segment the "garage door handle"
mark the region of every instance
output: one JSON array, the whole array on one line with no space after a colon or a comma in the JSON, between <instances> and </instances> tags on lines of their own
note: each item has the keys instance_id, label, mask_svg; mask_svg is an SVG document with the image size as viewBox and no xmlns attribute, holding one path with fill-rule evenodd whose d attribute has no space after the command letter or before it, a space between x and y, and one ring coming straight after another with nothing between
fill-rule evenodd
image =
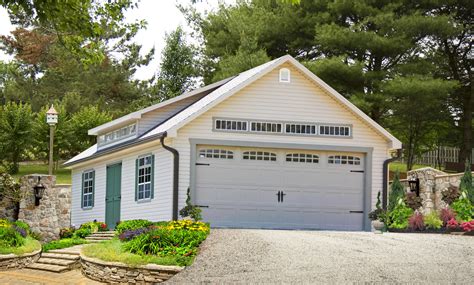
<instances>
[{"instance_id":1,"label":"garage door handle","mask_svg":"<svg viewBox=\"0 0 474 285\"><path fill-rule=\"evenodd\" d=\"M209 206L205 205L195 205L195 207L204 208L209 208Z\"/></svg>"},{"instance_id":2,"label":"garage door handle","mask_svg":"<svg viewBox=\"0 0 474 285\"><path fill-rule=\"evenodd\" d=\"M201 166L210 166L210 164L206 163L197 163L194 165Z\"/></svg>"},{"instance_id":3,"label":"garage door handle","mask_svg":"<svg viewBox=\"0 0 474 285\"><path fill-rule=\"evenodd\" d=\"M350 170L350 172L363 173L364 173L364 170Z\"/></svg>"},{"instance_id":4,"label":"garage door handle","mask_svg":"<svg viewBox=\"0 0 474 285\"><path fill-rule=\"evenodd\" d=\"M351 213L364 213L364 211L348 211Z\"/></svg>"}]
</instances>

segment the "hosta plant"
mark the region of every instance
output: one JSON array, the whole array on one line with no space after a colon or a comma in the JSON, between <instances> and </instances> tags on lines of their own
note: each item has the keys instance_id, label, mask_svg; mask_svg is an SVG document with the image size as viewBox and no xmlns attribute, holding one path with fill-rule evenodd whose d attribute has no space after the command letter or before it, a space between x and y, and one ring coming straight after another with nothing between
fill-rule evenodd
<instances>
[{"instance_id":1,"label":"hosta plant","mask_svg":"<svg viewBox=\"0 0 474 285\"><path fill-rule=\"evenodd\" d=\"M433 211L424 217L424 222L426 226L426 228L431 229L439 229L442 227L443 223L443 222L439 217L438 213L435 211Z\"/></svg>"},{"instance_id":2,"label":"hosta plant","mask_svg":"<svg viewBox=\"0 0 474 285\"><path fill-rule=\"evenodd\" d=\"M454 202L451 204L451 208L453 209L456 214L456 219L461 222L463 222L470 221L473 217L474 210L474 206L471 203L467 197L467 195L464 191L459 198L459 199Z\"/></svg>"},{"instance_id":3,"label":"hosta plant","mask_svg":"<svg viewBox=\"0 0 474 285\"><path fill-rule=\"evenodd\" d=\"M420 231L424 230L425 226L424 222L424 218L422 214L419 212L417 211L409 218L408 223L410 229L416 231Z\"/></svg>"},{"instance_id":4,"label":"hosta plant","mask_svg":"<svg viewBox=\"0 0 474 285\"><path fill-rule=\"evenodd\" d=\"M408 221L409 217L413 215L413 210L405 205L402 200L401 198L398 203L392 211L388 214L388 218L390 222L389 228L401 229L406 229L408 226Z\"/></svg>"}]
</instances>

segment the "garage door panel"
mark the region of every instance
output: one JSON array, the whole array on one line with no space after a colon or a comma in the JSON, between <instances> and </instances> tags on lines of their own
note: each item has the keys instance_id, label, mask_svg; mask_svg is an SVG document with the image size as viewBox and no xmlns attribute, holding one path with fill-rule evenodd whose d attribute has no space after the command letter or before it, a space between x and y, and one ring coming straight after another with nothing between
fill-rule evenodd
<instances>
[{"instance_id":1,"label":"garage door panel","mask_svg":"<svg viewBox=\"0 0 474 285\"><path fill-rule=\"evenodd\" d=\"M210 206L203 209L203 219L216 227L280 228L294 229L298 228L313 229L362 230L364 214L350 212L363 210L364 168L364 162L361 158L358 165L328 164L328 159L331 154L334 160L348 158L349 154L322 152L313 152L293 150L260 149L260 151L276 154L276 161L261 161L244 159L243 153L254 149L233 147L228 149L234 153L232 159L198 158L197 162L209 164L205 166L196 166L196 185L195 202L199 205ZM316 153L319 161L303 162L287 161L286 153ZM278 201L277 194L280 190L284 194L283 201ZM352 156L362 158L364 155L351 153Z\"/></svg>"}]
</instances>

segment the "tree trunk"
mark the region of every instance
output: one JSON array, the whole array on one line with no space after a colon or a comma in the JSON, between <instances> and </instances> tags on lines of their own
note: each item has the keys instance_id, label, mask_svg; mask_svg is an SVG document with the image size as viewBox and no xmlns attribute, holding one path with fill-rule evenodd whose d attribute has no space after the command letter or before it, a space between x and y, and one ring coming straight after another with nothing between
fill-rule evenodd
<instances>
[{"instance_id":1,"label":"tree trunk","mask_svg":"<svg viewBox=\"0 0 474 285\"><path fill-rule=\"evenodd\" d=\"M472 164L471 158L471 154L473 146L472 139L472 135L473 127L472 123L473 117L473 111L474 100L470 88L466 88L469 90L464 90L463 103L463 114L461 123L462 131L462 141L460 149L459 158L458 162L463 163L468 159Z\"/></svg>"}]
</instances>

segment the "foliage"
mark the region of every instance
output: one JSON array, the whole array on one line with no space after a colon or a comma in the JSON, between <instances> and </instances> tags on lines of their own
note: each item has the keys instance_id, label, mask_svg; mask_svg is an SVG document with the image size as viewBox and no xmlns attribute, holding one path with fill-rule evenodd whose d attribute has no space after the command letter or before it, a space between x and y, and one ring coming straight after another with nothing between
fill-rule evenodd
<instances>
[{"instance_id":1,"label":"foliage","mask_svg":"<svg viewBox=\"0 0 474 285\"><path fill-rule=\"evenodd\" d=\"M374 210L370 212L369 211L368 218L373 221L378 220L379 220L379 219L384 212L383 209L376 209Z\"/></svg>"},{"instance_id":2,"label":"foliage","mask_svg":"<svg viewBox=\"0 0 474 285\"><path fill-rule=\"evenodd\" d=\"M463 231L468 232L474 231L474 220L472 220L468 222L464 222L460 224L462 225L460 225L463 230Z\"/></svg>"},{"instance_id":3,"label":"foliage","mask_svg":"<svg viewBox=\"0 0 474 285\"><path fill-rule=\"evenodd\" d=\"M182 28L179 27L171 33L166 35L165 40L166 44L162 52L160 67L155 88L158 95L158 101L163 101L172 98L190 90L196 83L197 69L196 52L196 48L186 42L186 35Z\"/></svg>"},{"instance_id":4,"label":"foliage","mask_svg":"<svg viewBox=\"0 0 474 285\"><path fill-rule=\"evenodd\" d=\"M451 230L456 230L458 228L459 224L457 220L453 218L449 220L447 224L447 228Z\"/></svg>"},{"instance_id":5,"label":"foliage","mask_svg":"<svg viewBox=\"0 0 474 285\"><path fill-rule=\"evenodd\" d=\"M464 174L461 179L460 183L459 188L461 192L465 192L472 205L474 205L474 188L471 169L471 164L469 160L466 160L465 166L465 170Z\"/></svg>"},{"instance_id":6,"label":"foliage","mask_svg":"<svg viewBox=\"0 0 474 285\"><path fill-rule=\"evenodd\" d=\"M140 219L136 219L138 220L132 220L122 221L116 226L115 230L119 235L125 231L134 230L147 227L153 225L153 222L146 220Z\"/></svg>"},{"instance_id":7,"label":"foliage","mask_svg":"<svg viewBox=\"0 0 474 285\"><path fill-rule=\"evenodd\" d=\"M71 227L67 227L69 228L64 228L60 230L60 234L59 235L61 239L68 238L74 237L73 236L75 232L75 228Z\"/></svg>"},{"instance_id":8,"label":"foliage","mask_svg":"<svg viewBox=\"0 0 474 285\"><path fill-rule=\"evenodd\" d=\"M81 239L86 237L90 235L92 232L90 228L79 228L79 229L75 231L72 237L75 238L81 238Z\"/></svg>"},{"instance_id":9,"label":"foliage","mask_svg":"<svg viewBox=\"0 0 474 285\"><path fill-rule=\"evenodd\" d=\"M424 217L424 222L426 226L426 228L431 229L439 229L443 226L443 222L436 211L433 211Z\"/></svg>"},{"instance_id":10,"label":"foliage","mask_svg":"<svg viewBox=\"0 0 474 285\"><path fill-rule=\"evenodd\" d=\"M30 226L25 222L18 220L14 222L13 221L13 225L14 225L19 228L24 230L26 234L27 233L30 233Z\"/></svg>"},{"instance_id":11,"label":"foliage","mask_svg":"<svg viewBox=\"0 0 474 285\"><path fill-rule=\"evenodd\" d=\"M31 231L29 234L30 237L34 239L39 241L42 240L42 236L41 233L37 232Z\"/></svg>"},{"instance_id":12,"label":"foliage","mask_svg":"<svg viewBox=\"0 0 474 285\"><path fill-rule=\"evenodd\" d=\"M7 168L11 174L17 173L19 168L19 163L25 154L25 152L32 146L32 126L33 114L30 105L26 104L9 102L3 106L0 106L0 163L3 163Z\"/></svg>"},{"instance_id":13,"label":"foliage","mask_svg":"<svg viewBox=\"0 0 474 285\"><path fill-rule=\"evenodd\" d=\"M405 205L401 199L400 199L399 203L395 206L393 210L389 212L388 216L389 222L389 228L402 229L406 229L408 226L408 221L409 217L413 215L413 210Z\"/></svg>"},{"instance_id":14,"label":"foliage","mask_svg":"<svg viewBox=\"0 0 474 285\"><path fill-rule=\"evenodd\" d=\"M48 174L48 165L46 164L21 164L20 167L19 172L15 175L14 176L15 179L18 179L23 176L29 174L33 173L42 174ZM66 169L60 165L59 165L57 169L53 172L56 177L56 183L59 184L71 184L71 171L70 169Z\"/></svg>"},{"instance_id":15,"label":"foliage","mask_svg":"<svg viewBox=\"0 0 474 285\"><path fill-rule=\"evenodd\" d=\"M85 239L72 237L74 238L66 238L49 242L43 245L43 252L47 252L51 250L58 249L67 248L75 245L86 244L87 242Z\"/></svg>"},{"instance_id":16,"label":"foliage","mask_svg":"<svg viewBox=\"0 0 474 285\"><path fill-rule=\"evenodd\" d=\"M147 264L172 265L187 266L191 264L193 260L193 257L170 256L144 255L133 254L123 249L122 243L117 239L112 239L114 240L104 242L99 244L91 244L86 246L82 249L82 253L86 256L112 262L121 262L133 267Z\"/></svg>"},{"instance_id":17,"label":"foliage","mask_svg":"<svg viewBox=\"0 0 474 285\"><path fill-rule=\"evenodd\" d=\"M442 208L440 212L440 218L442 221L444 226L446 226L448 222L456 217L455 212L450 208Z\"/></svg>"},{"instance_id":18,"label":"foliage","mask_svg":"<svg viewBox=\"0 0 474 285\"><path fill-rule=\"evenodd\" d=\"M41 249L41 243L31 237L26 237L25 240L24 244L18 247L14 247L4 246L0 244L0 254L13 254L20 255L33 252Z\"/></svg>"},{"instance_id":19,"label":"foliage","mask_svg":"<svg viewBox=\"0 0 474 285\"><path fill-rule=\"evenodd\" d=\"M180 220L176 221L171 221L166 227L166 229L171 230L180 230L199 231L209 233L210 229L209 224L197 221L198 222L194 222L189 220Z\"/></svg>"},{"instance_id":20,"label":"foliage","mask_svg":"<svg viewBox=\"0 0 474 285\"><path fill-rule=\"evenodd\" d=\"M22 190L21 191L20 185L12 176L7 173L3 172L0 171L0 200L7 199L11 200L13 202L19 203L23 198L25 194Z\"/></svg>"},{"instance_id":21,"label":"foliage","mask_svg":"<svg viewBox=\"0 0 474 285\"><path fill-rule=\"evenodd\" d=\"M461 194L458 187L454 186L449 186L448 188L442 191L442 200L448 204L449 205L450 205L455 201L458 199Z\"/></svg>"},{"instance_id":22,"label":"foliage","mask_svg":"<svg viewBox=\"0 0 474 285\"><path fill-rule=\"evenodd\" d=\"M147 232L151 231L153 226L149 226L151 227L140 228L132 230L128 230L124 231L119 235L119 239L123 242L124 241L129 241L138 236Z\"/></svg>"},{"instance_id":23,"label":"foliage","mask_svg":"<svg viewBox=\"0 0 474 285\"><path fill-rule=\"evenodd\" d=\"M202 218L201 214L202 210L198 207L192 204L191 202L190 191L190 187L189 189L188 187L187 192L186 206L179 211L180 216L184 218L187 217L191 217L194 221L198 221L202 220Z\"/></svg>"},{"instance_id":24,"label":"foliage","mask_svg":"<svg viewBox=\"0 0 474 285\"><path fill-rule=\"evenodd\" d=\"M461 222L465 222L471 220L474 214L474 207L470 202L465 192L463 192L459 198L459 199L454 202L451 204L451 208L453 209L456 214L456 219Z\"/></svg>"},{"instance_id":25,"label":"foliage","mask_svg":"<svg viewBox=\"0 0 474 285\"><path fill-rule=\"evenodd\" d=\"M0 230L0 247L19 247L25 244L25 238L13 227L1 227Z\"/></svg>"},{"instance_id":26,"label":"foliage","mask_svg":"<svg viewBox=\"0 0 474 285\"><path fill-rule=\"evenodd\" d=\"M412 209L415 210L419 209L422 205L422 201L421 197L417 196L415 192L407 192L404 199L405 204Z\"/></svg>"},{"instance_id":27,"label":"foliage","mask_svg":"<svg viewBox=\"0 0 474 285\"><path fill-rule=\"evenodd\" d=\"M401 183L399 177L399 172L397 171L392 182L390 191L389 196L389 201L388 210L391 211L398 205L399 201L399 200L404 198L406 192L403 185Z\"/></svg>"},{"instance_id":28,"label":"foliage","mask_svg":"<svg viewBox=\"0 0 474 285\"><path fill-rule=\"evenodd\" d=\"M419 212L418 211L414 211L416 212L409 218L408 223L410 229L416 231L420 231L424 230L425 226L424 219L423 215Z\"/></svg>"},{"instance_id":29,"label":"foliage","mask_svg":"<svg viewBox=\"0 0 474 285\"><path fill-rule=\"evenodd\" d=\"M105 223L94 220L95 221L85 223L80 226L80 230L82 229L86 229L90 231L90 233L95 233L99 231L107 231L108 229L106 224Z\"/></svg>"}]
</instances>

